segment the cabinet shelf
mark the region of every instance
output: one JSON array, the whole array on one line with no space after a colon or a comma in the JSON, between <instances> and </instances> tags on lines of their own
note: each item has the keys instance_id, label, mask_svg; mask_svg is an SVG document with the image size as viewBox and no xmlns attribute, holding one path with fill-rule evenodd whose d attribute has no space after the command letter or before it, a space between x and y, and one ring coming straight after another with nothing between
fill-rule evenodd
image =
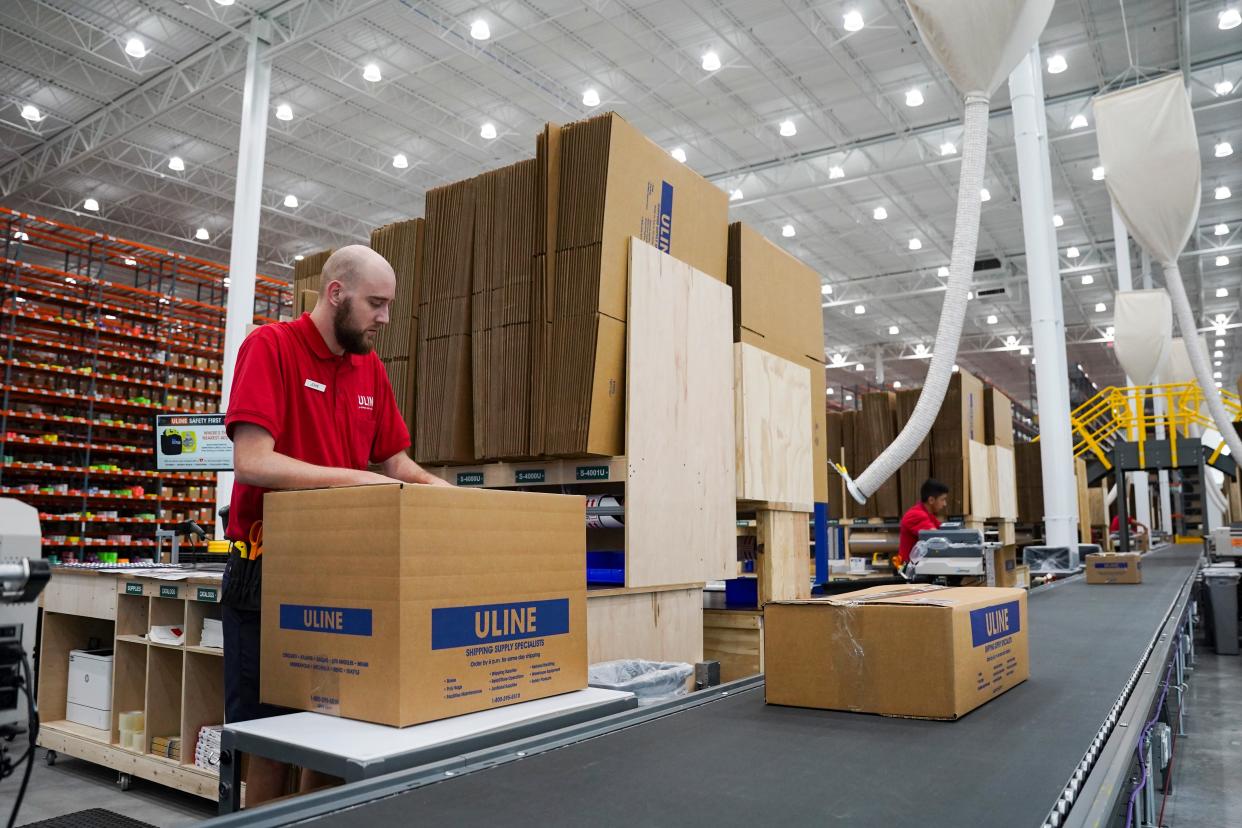
<instances>
[{"instance_id":1,"label":"cabinet shelf","mask_svg":"<svg viewBox=\"0 0 1242 828\"><path fill-rule=\"evenodd\" d=\"M204 506L214 506L216 500L205 498L171 497L160 497L156 495L128 496L105 493L87 494L80 491L58 492L47 492L31 491L16 487L0 487L0 495L8 495L19 496L23 499L43 499L80 501L84 499L88 500L138 502L149 504L157 503L166 504L184 504Z\"/></svg>"},{"instance_id":2,"label":"cabinet shelf","mask_svg":"<svg viewBox=\"0 0 1242 828\"><path fill-rule=\"evenodd\" d=\"M83 379L94 379L100 382L116 383L134 385L142 387L160 389L215 398L220 396L217 390L198 389L191 386L184 386L173 383L168 383L155 379L138 378L110 373L76 370L63 366L33 363L15 360L10 363L14 369L39 372L61 376L70 376Z\"/></svg>"},{"instance_id":3,"label":"cabinet shelf","mask_svg":"<svg viewBox=\"0 0 1242 828\"><path fill-rule=\"evenodd\" d=\"M136 410L174 414L200 414L205 412L188 409L168 409L157 403L137 402L110 397L90 396L62 390L51 390L8 384L0 384L0 390L27 399L60 404L70 401L85 405L92 405L97 409L128 411Z\"/></svg>"},{"instance_id":4,"label":"cabinet shelf","mask_svg":"<svg viewBox=\"0 0 1242 828\"><path fill-rule=\"evenodd\" d=\"M35 412L12 410L7 410L0 413L4 418L41 422L85 425L101 429L120 429L144 432L153 431L153 426L149 424L120 421L90 420L86 418L66 415L53 415ZM1 391L4 385L0 384Z\"/></svg>"},{"instance_id":5,"label":"cabinet shelf","mask_svg":"<svg viewBox=\"0 0 1242 828\"><path fill-rule=\"evenodd\" d=\"M19 435L9 434L6 439L6 444L12 445L36 447L42 449L83 450L89 449L93 453L110 453L151 455L152 450L150 446L134 446L100 443L90 443L58 440L54 442Z\"/></svg>"}]
</instances>

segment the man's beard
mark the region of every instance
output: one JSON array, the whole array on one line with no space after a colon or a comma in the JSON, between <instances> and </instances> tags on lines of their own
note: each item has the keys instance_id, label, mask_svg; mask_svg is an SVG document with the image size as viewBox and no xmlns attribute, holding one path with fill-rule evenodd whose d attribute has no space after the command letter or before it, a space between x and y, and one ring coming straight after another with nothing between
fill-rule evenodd
<instances>
[{"instance_id":1,"label":"man's beard","mask_svg":"<svg viewBox=\"0 0 1242 828\"><path fill-rule=\"evenodd\" d=\"M349 327L349 321L352 309L352 298L346 298L335 309L333 320L334 335L337 341L347 353L365 355L373 351L373 346L366 341L366 331Z\"/></svg>"}]
</instances>

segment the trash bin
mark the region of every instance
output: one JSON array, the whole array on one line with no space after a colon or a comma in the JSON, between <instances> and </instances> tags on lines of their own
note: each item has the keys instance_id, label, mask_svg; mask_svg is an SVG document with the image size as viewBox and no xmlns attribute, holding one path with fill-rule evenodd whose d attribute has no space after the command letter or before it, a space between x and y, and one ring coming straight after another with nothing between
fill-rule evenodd
<instances>
[{"instance_id":1,"label":"trash bin","mask_svg":"<svg viewBox=\"0 0 1242 828\"><path fill-rule=\"evenodd\" d=\"M1211 609L1215 648L1218 654L1239 655L1238 596L1239 581L1242 576L1242 570L1231 567L1207 567L1203 573L1204 581L1208 591Z\"/></svg>"},{"instance_id":2,"label":"trash bin","mask_svg":"<svg viewBox=\"0 0 1242 828\"><path fill-rule=\"evenodd\" d=\"M691 664L676 662L658 662L630 659L624 659L591 664L588 671L588 684L594 687L635 693L639 706L647 706L688 694L688 681L695 671Z\"/></svg>"}]
</instances>

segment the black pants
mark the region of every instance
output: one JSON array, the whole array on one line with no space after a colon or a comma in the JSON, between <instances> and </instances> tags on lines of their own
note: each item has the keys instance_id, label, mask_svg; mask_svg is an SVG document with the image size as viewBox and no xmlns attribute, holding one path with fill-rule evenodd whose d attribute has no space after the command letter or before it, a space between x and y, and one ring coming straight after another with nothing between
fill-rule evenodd
<instances>
[{"instance_id":1,"label":"black pants","mask_svg":"<svg viewBox=\"0 0 1242 828\"><path fill-rule=\"evenodd\" d=\"M261 617L260 611L240 609L224 604L222 608L222 621L224 640L225 719L228 724L287 714L293 711L276 706L260 703L259 696Z\"/></svg>"}]
</instances>

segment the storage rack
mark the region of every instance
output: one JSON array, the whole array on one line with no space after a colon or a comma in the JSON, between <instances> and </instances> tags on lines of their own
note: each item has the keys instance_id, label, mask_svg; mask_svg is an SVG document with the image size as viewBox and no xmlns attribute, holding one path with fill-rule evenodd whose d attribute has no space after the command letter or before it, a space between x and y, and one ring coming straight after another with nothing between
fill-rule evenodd
<instances>
[{"instance_id":1,"label":"storage rack","mask_svg":"<svg viewBox=\"0 0 1242 828\"><path fill-rule=\"evenodd\" d=\"M0 494L20 497L39 507L45 552L64 558L83 558L97 551L133 551L144 556L155 550L154 529L159 523L193 519L206 526L213 524L214 477L209 473L159 472L154 467L152 416L157 413L210 413L219 409L227 267L0 207L5 255L0 260L0 351L5 357L0 383ZM293 305L287 284L260 276L256 286L256 322L269 322Z\"/></svg>"}]
</instances>

